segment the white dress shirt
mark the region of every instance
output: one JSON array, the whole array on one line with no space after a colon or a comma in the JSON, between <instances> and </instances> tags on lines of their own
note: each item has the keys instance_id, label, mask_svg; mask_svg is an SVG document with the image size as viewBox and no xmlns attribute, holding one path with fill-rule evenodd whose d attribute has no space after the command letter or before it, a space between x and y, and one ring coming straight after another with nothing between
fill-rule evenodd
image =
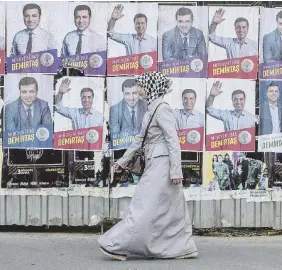
<instances>
[{"instance_id":1,"label":"white dress shirt","mask_svg":"<svg viewBox=\"0 0 282 270\"><path fill-rule=\"evenodd\" d=\"M209 40L214 44L225 49L226 50L227 58L229 59L250 56L258 55L258 46L256 42L247 38L245 39L243 43L242 43L236 38L222 37L216 36L216 32L213 32L213 33L209 35Z\"/></svg>"},{"instance_id":2,"label":"white dress shirt","mask_svg":"<svg viewBox=\"0 0 282 270\"><path fill-rule=\"evenodd\" d=\"M105 39L94 31L88 28L83 32L76 30L68 33L65 37L63 42L62 51L62 55L65 56L75 55L76 53L76 49L79 39L79 35L81 32L82 36L81 54L96 52L106 51L107 50L107 46L106 39Z\"/></svg>"},{"instance_id":3,"label":"white dress shirt","mask_svg":"<svg viewBox=\"0 0 282 270\"><path fill-rule=\"evenodd\" d=\"M154 38L147 34L144 34L144 35L141 41L136 34L124 34L115 32L114 28L109 31L108 32L109 38L110 38L115 41L124 45L126 50L126 55L138 54L157 51L157 39Z\"/></svg>"},{"instance_id":4,"label":"white dress shirt","mask_svg":"<svg viewBox=\"0 0 282 270\"><path fill-rule=\"evenodd\" d=\"M279 118L278 107L276 103L275 105L269 104L270 111L272 119L272 132L273 134L280 133L280 120Z\"/></svg>"},{"instance_id":5,"label":"white dress shirt","mask_svg":"<svg viewBox=\"0 0 282 270\"><path fill-rule=\"evenodd\" d=\"M45 30L39 27L37 27L37 28L33 30L25 29L21 31L18 32L14 37L12 44L11 53L11 57L14 56L19 55L26 54L27 42L28 44L29 37L29 33L32 32L32 48L31 53L44 51L53 49L57 49L57 44L54 39L53 35L48 32Z\"/></svg>"}]
</instances>

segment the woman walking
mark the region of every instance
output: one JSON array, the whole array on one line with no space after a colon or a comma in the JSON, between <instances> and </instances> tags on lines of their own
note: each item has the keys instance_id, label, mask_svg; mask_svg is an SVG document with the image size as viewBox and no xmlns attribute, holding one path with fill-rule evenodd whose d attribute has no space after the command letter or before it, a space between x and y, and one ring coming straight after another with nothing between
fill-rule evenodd
<instances>
[{"instance_id":1,"label":"woman walking","mask_svg":"<svg viewBox=\"0 0 282 270\"><path fill-rule=\"evenodd\" d=\"M142 130L135 138L129 149L125 153L123 157L118 160L114 166L114 170L117 171L125 167L132 158L135 152L140 149L145 132L151 117L152 119L145 141L145 170L137 186L129 207L129 210L125 218L100 237L98 241L100 245L100 250L106 255L119 260L126 260L128 255L138 255L150 258L196 258L198 255L197 249L192 238L192 229L187 206L182 187L181 153L172 110L170 106L162 100L164 95L170 91L171 81L158 72L147 72L137 78L138 83L141 95L145 95L148 105L148 110L143 119ZM156 114L152 117L155 110Z\"/></svg>"}]
</instances>

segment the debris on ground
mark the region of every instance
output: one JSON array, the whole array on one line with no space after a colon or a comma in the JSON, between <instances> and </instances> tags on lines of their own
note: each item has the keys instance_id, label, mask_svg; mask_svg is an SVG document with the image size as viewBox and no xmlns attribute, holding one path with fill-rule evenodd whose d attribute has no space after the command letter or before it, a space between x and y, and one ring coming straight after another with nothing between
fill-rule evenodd
<instances>
[{"instance_id":1,"label":"debris on ground","mask_svg":"<svg viewBox=\"0 0 282 270\"><path fill-rule=\"evenodd\" d=\"M214 228L198 229L194 228L193 231L193 235L202 236L208 236L227 237L242 237L263 236L267 236L282 235L282 230L275 230L271 228L236 228L232 227L230 228Z\"/></svg>"}]
</instances>

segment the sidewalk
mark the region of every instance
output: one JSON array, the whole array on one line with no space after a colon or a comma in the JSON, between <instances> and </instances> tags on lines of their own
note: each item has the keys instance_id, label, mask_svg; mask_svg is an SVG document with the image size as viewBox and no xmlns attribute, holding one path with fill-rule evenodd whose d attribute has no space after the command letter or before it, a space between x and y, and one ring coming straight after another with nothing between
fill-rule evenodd
<instances>
[{"instance_id":1,"label":"sidewalk","mask_svg":"<svg viewBox=\"0 0 282 270\"><path fill-rule=\"evenodd\" d=\"M282 236L260 237L242 237L234 238L212 237L196 237L194 238L200 254L200 258L193 260L144 260L137 258L131 258L124 262L113 261L100 253L96 239L100 236L91 234L27 233L0 233L0 270L15 270L19 269L24 270L36 269L57 270L78 270L82 269L105 270L210 270L263 270L282 269L282 261L281 257L282 249Z\"/></svg>"}]
</instances>

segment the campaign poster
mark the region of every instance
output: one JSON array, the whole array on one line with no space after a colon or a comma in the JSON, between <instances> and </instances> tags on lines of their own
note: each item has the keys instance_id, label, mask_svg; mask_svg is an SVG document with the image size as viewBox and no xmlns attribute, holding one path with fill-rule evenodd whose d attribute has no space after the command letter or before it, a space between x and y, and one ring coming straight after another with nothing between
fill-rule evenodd
<instances>
[{"instance_id":1,"label":"campaign poster","mask_svg":"<svg viewBox=\"0 0 282 270\"><path fill-rule=\"evenodd\" d=\"M107 77L107 96L108 102L110 109L109 121L110 131L110 148L115 150L128 148L135 136L141 131L143 118L147 110L147 105L146 101L141 98L138 91L136 82L134 77Z\"/></svg>"},{"instance_id":2,"label":"campaign poster","mask_svg":"<svg viewBox=\"0 0 282 270\"><path fill-rule=\"evenodd\" d=\"M7 2L7 73L42 73L53 74L57 73L58 62L57 58L60 46L60 41L64 27L65 16L62 15L62 11L66 9L66 4L63 2L28 2Z\"/></svg>"},{"instance_id":3,"label":"campaign poster","mask_svg":"<svg viewBox=\"0 0 282 270\"><path fill-rule=\"evenodd\" d=\"M237 152L227 151L222 151L218 152L205 152L203 158L203 171L205 176L203 182L203 188L204 188L210 191L215 190L235 190L258 189L265 190L268 186L268 177L266 173L266 163L261 155L255 155L256 153Z\"/></svg>"},{"instance_id":4,"label":"campaign poster","mask_svg":"<svg viewBox=\"0 0 282 270\"><path fill-rule=\"evenodd\" d=\"M159 5L158 32L158 70L162 72L165 76L172 77L197 78L207 78L207 66L208 54L207 50L208 38L208 7L181 5Z\"/></svg>"},{"instance_id":5,"label":"campaign poster","mask_svg":"<svg viewBox=\"0 0 282 270\"><path fill-rule=\"evenodd\" d=\"M196 187L200 187L202 184L202 157L203 153L195 152L182 152L181 155L181 164L183 176L183 181L182 181L184 189L185 188Z\"/></svg>"},{"instance_id":6,"label":"campaign poster","mask_svg":"<svg viewBox=\"0 0 282 270\"><path fill-rule=\"evenodd\" d=\"M255 126L257 119L255 115L255 81L239 79L207 79L206 120L206 151L213 151L255 151Z\"/></svg>"},{"instance_id":7,"label":"campaign poster","mask_svg":"<svg viewBox=\"0 0 282 270\"><path fill-rule=\"evenodd\" d=\"M165 96L165 101L169 103L172 108L176 124L176 128L179 139L180 146L182 151L203 151L205 127L205 105L206 91L205 93L207 79L177 78L172 78L172 86L173 91L166 95Z\"/></svg>"},{"instance_id":8,"label":"campaign poster","mask_svg":"<svg viewBox=\"0 0 282 270\"><path fill-rule=\"evenodd\" d=\"M106 71L107 40L107 16L105 15L108 11L108 3L78 2L65 2L65 9L62 11L64 15L64 26L60 32L63 37L60 50L60 54L63 66L66 68L74 68L82 70L85 75L95 76L96 75L105 75Z\"/></svg>"},{"instance_id":9,"label":"campaign poster","mask_svg":"<svg viewBox=\"0 0 282 270\"><path fill-rule=\"evenodd\" d=\"M0 75L5 74L5 14L5 4L6 3L2 2L0 4Z\"/></svg>"},{"instance_id":10,"label":"campaign poster","mask_svg":"<svg viewBox=\"0 0 282 270\"><path fill-rule=\"evenodd\" d=\"M260 115L259 124L258 149L259 152L282 152L282 133L281 129L282 127L281 123L282 113L282 99L281 95L282 87L282 81L276 80L260 80L259 85L259 117Z\"/></svg>"},{"instance_id":11,"label":"campaign poster","mask_svg":"<svg viewBox=\"0 0 282 270\"><path fill-rule=\"evenodd\" d=\"M0 149L2 149L3 145L2 139L3 137L3 119L4 109L3 111L4 105L3 95L4 91L4 86L1 84L4 82L3 78L5 77L0 77Z\"/></svg>"},{"instance_id":12,"label":"campaign poster","mask_svg":"<svg viewBox=\"0 0 282 270\"><path fill-rule=\"evenodd\" d=\"M268 153L264 153L267 166L268 170L269 184L269 186L273 188L277 188L281 190L282 186L282 153L280 153L266 152Z\"/></svg>"},{"instance_id":13,"label":"campaign poster","mask_svg":"<svg viewBox=\"0 0 282 270\"><path fill-rule=\"evenodd\" d=\"M260 8L260 43L259 72L259 78L264 79L282 79L282 46L281 42L282 26L282 8Z\"/></svg>"},{"instance_id":14,"label":"campaign poster","mask_svg":"<svg viewBox=\"0 0 282 270\"><path fill-rule=\"evenodd\" d=\"M52 148L53 142L53 100L54 76L34 74L9 74L5 76L4 99L5 106L4 111L4 139L3 144L5 148L30 148L41 149Z\"/></svg>"},{"instance_id":15,"label":"campaign poster","mask_svg":"<svg viewBox=\"0 0 282 270\"><path fill-rule=\"evenodd\" d=\"M107 75L130 75L141 74L145 72L157 70L157 31L158 9L158 3L109 3L108 8L108 23L107 27L108 31L108 50Z\"/></svg>"},{"instance_id":16,"label":"campaign poster","mask_svg":"<svg viewBox=\"0 0 282 270\"><path fill-rule=\"evenodd\" d=\"M209 6L209 35L208 78L229 78L256 79L257 77L258 61L258 39L259 17L259 7L229 7Z\"/></svg>"},{"instance_id":17,"label":"campaign poster","mask_svg":"<svg viewBox=\"0 0 282 270\"><path fill-rule=\"evenodd\" d=\"M56 84L54 126L54 149L61 149L88 150L97 151L102 150L103 140L104 112L104 78L88 77L61 77Z\"/></svg>"},{"instance_id":18,"label":"campaign poster","mask_svg":"<svg viewBox=\"0 0 282 270\"><path fill-rule=\"evenodd\" d=\"M70 180L70 184L73 186L96 187L104 187L104 182L102 178L103 168L102 163L103 155L103 151L95 151L97 152L89 151L68 151L69 162Z\"/></svg>"},{"instance_id":19,"label":"campaign poster","mask_svg":"<svg viewBox=\"0 0 282 270\"><path fill-rule=\"evenodd\" d=\"M1 188L40 188L63 187L68 187L69 182L68 179L68 172L63 151L47 149L5 149L3 165L2 181Z\"/></svg>"}]
</instances>

